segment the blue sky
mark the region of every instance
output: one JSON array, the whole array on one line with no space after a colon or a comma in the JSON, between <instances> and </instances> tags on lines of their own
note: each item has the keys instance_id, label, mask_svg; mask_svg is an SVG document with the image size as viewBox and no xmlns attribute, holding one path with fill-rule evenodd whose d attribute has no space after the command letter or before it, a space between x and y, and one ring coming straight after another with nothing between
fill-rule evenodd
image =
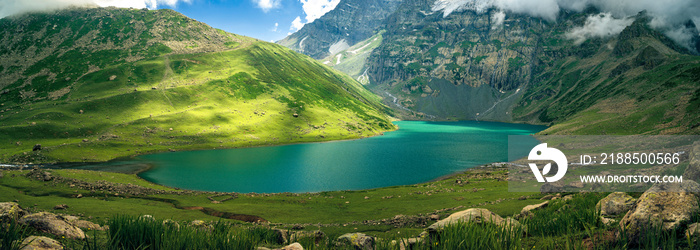
<instances>
[{"instance_id":1,"label":"blue sky","mask_svg":"<svg viewBox=\"0 0 700 250\"><path fill-rule=\"evenodd\" d=\"M278 7L267 9L260 8L257 3L250 0L195 0L191 3L178 3L175 8L166 5L161 7L171 8L184 14L189 17L208 24L213 27L234 33L252 37L267 41L277 41L287 36L289 32L295 31L295 29L290 29L292 23L297 17L304 18L305 16L302 3L297 0L281 0Z\"/></svg>"},{"instance_id":2,"label":"blue sky","mask_svg":"<svg viewBox=\"0 0 700 250\"><path fill-rule=\"evenodd\" d=\"M338 4L340 0L0 0L0 18L11 15L32 11L45 11L64 8L72 6L100 6L105 7L109 6L143 8L155 9L170 8L182 13L189 17L226 31L256 38L266 41L277 41L287 36L290 32L294 32L301 28L305 23L309 23L331 10Z\"/></svg>"}]
</instances>

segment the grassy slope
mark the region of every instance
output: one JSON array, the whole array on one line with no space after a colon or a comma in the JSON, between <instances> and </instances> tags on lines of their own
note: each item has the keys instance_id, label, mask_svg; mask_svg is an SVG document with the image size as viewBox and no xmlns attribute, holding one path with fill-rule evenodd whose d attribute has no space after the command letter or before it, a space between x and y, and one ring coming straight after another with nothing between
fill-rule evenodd
<instances>
[{"instance_id":1,"label":"grassy slope","mask_svg":"<svg viewBox=\"0 0 700 250\"><path fill-rule=\"evenodd\" d=\"M161 151L223 148L356 138L376 135L394 128L384 113L387 109L379 104L378 98L351 79L307 57L280 46L247 38L236 37L235 47L207 53L161 53L132 62L121 60L101 65L100 70L85 73L72 83L64 83L41 74L33 74L31 68L40 65L51 72L64 72L66 65L90 64L90 58L75 57L70 64L60 55L57 64L43 60L24 71L32 79L7 86L8 93L0 96L3 112L0 118L0 162L64 162L103 161L120 157ZM52 92L64 88L69 90L62 95L51 99ZM44 150L32 152L34 144L41 144ZM28 90L35 92L32 97L21 96ZM55 79L67 77L61 73Z\"/></svg>"},{"instance_id":2,"label":"grassy slope","mask_svg":"<svg viewBox=\"0 0 700 250\"><path fill-rule=\"evenodd\" d=\"M23 207L39 210L51 210L56 204L67 204L70 208L64 213L91 216L96 221L103 221L116 214L137 215L149 214L161 219L190 220L198 219L215 220L220 219L195 210L183 210L182 207L204 207L213 209L218 211L259 216L273 223L296 224L324 224L332 232L346 231L358 227L368 231L378 230L385 231L405 231L419 233L423 227L410 225L405 228L395 228L383 224L374 226L356 223L365 220L375 220L390 219L399 214L408 215L429 214L437 210L461 206L468 207L484 207L504 216L510 216L519 212L522 207L539 202L538 198L543 195L529 193L507 192L508 187L507 182L496 179L505 177L504 169L495 172L476 170L457 175L448 179L429 183L358 191L340 191L299 194L239 194L237 198L218 204L213 204L206 198L214 193L197 192L182 194L153 194L137 196L130 196L123 194L115 197L114 192L98 190L94 193L79 186L71 187L68 183L46 182L26 177L27 170L4 171L4 177L0 179L0 200L6 201L17 200ZM174 189L149 183L133 175L79 170L50 170L54 175L94 183L131 184L158 190L179 192ZM522 195L533 195L531 199L519 200ZM461 185L456 183L457 179L469 182ZM448 210L439 214L447 215L453 211ZM76 198L76 194L82 194L84 198ZM222 199L229 196L222 196L215 199Z\"/></svg>"},{"instance_id":3,"label":"grassy slope","mask_svg":"<svg viewBox=\"0 0 700 250\"><path fill-rule=\"evenodd\" d=\"M529 86L513 110L514 120L549 123L552 127L540 133L548 134L700 134L700 56L681 53L686 49L680 48L664 36L648 27L642 17L640 19L623 31L620 36L606 43L599 41L589 41L578 47L577 50L588 52L545 63L552 67L536 77L538 81Z\"/></svg>"}]
</instances>

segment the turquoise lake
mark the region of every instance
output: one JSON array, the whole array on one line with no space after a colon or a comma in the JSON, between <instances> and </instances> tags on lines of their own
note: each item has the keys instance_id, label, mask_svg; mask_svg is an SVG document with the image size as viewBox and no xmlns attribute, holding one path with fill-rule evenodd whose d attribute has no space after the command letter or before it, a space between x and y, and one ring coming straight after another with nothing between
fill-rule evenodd
<instances>
[{"instance_id":1,"label":"turquoise lake","mask_svg":"<svg viewBox=\"0 0 700 250\"><path fill-rule=\"evenodd\" d=\"M538 143L535 139L519 142L523 144L523 152L508 152L508 135L526 135L536 133L547 128L543 126L473 121L449 122L398 121L399 130L386 133L382 136L355 140L250 148L173 152L145 155L129 161L150 164L152 168L138 175L149 181L168 186L194 190L249 193L308 192L367 189L426 182L476 166L494 162L507 161L509 153L525 157L530 148Z\"/></svg>"}]
</instances>

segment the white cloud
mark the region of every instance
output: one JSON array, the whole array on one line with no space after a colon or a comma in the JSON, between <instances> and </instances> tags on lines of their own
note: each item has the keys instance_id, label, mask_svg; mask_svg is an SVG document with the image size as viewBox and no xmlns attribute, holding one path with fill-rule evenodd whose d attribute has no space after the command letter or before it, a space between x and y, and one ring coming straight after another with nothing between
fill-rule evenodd
<instances>
[{"instance_id":1,"label":"white cloud","mask_svg":"<svg viewBox=\"0 0 700 250\"><path fill-rule=\"evenodd\" d=\"M296 31L302 28L305 24L310 23L319 18L328 12L334 9L339 4L340 0L298 0L301 2L305 15L305 21L301 21L301 17L297 17L291 24L290 30Z\"/></svg>"},{"instance_id":2,"label":"white cloud","mask_svg":"<svg viewBox=\"0 0 700 250\"><path fill-rule=\"evenodd\" d=\"M491 17L492 29L495 29L501 28L505 20L506 15L505 12L501 11L491 14L493 15Z\"/></svg>"},{"instance_id":3,"label":"white cloud","mask_svg":"<svg viewBox=\"0 0 700 250\"><path fill-rule=\"evenodd\" d=\"M290 28L290 30L295 31L297 31L301 29L301 28L306 24L302 22L300 16L297 16L292 22Z\"/></svg>"},{"instance_id":4,"label":"white cloud","mask_svg":"<svg viewBox=\"0 0 700 250\"><path fill-rule=\"evenodd\" d=\"M654 28L664 33L682 45L691 48L688 37L700 32L700 27L695 30L681 28L688 20L692 20L697 24L700 20L700 0L695 0L435 0L432 7L432 11L443 11L443 16L447 18L452 12L465 11L474 11L478 13L485 13L491 9L497 9L503 11L521 14L527 14L531 16L543 18L550 21L556 21L558 14L562 9L580 12L589 7L594 7L604 13L609 13L605 19L596 16L597 20L589 20L588 26L577 29L579 35L595 35L616 33L622 23L612 20L626 20L628 16L633 16L645 10L652 19L650 25ZM607 28L611 30L602 31L597 28ZM585 33L594 31L598 33Z\"/></svg>"},{"instance_id":5,"label":"white cloud","mask_svg":"<svg viewBox=\"0 0 700 250\"><path fill-rule=\"evenodd\" d=\"M544 18L550 20L555 20L559 11L559 7L555 0L436 0L433 5L432 11L443 11L443 16L446 17L453 12L469 10L479 13L485 13L491 8L506 10L518 13L522 13Z\"/></svg>"},{"instance_id":6,"label":"white cloud","mask_svg":"<svg viewBox=\"0 0 700 250\"><path fill-rule=\"evenodd\" d=\"M155 9L162 5L174 7L180 2L190 3L194 0L0 0L0 18L11 15L25 13L25 12L48 11L65 8L73 6L85 7L94 6L109 7L107 6L123 7L146 8Z\"/></svg>"},{"instance_id":7,"label":"white cloud","mask_svg":"<svg viewBox=\"0 0 700 250\"><path fill-rule=\"evenodd\" d=\"M257 6L259 8L263 10L263 12L268 12L269 10L274 9L280 7L280 0L252 0Z\"/></svg>"},{"instance_id":8,"label":"white cloud","mask_svg":"<svg viewBox=\"0 0 700 250\"><path fill-rule=\"evenodd\" d=\"M277 32L279 24L280 23L276 23L275 22L274 27L272 30L273 32Z\"/></svg>"},{"instance_id":9,"label":"white cloud","mask_svg":"<svg viewBox=\"0 0 700 250\"><path fill-rule=\"evenodd\" d=\"M310 23L319 18L336 7L341 0L300 0L301 4L306 16L306 23Z\"/></svg>"},{"instance_id":10,"label":"white cloud","mask_svg":"<svg viewBox=\"0 0 700 250\"><path fill-rule=\"evenodd\" d=\"M583 26L574 28L565 35L568 39L574 40L574 44L580 44L586 41L587 39L596 37L605 38L614 36L620 33L626 27L630 25L635 20L631 18L615 19L611 13L601 13L601 14L589 16Z\"/></svg>"}]
</instances>

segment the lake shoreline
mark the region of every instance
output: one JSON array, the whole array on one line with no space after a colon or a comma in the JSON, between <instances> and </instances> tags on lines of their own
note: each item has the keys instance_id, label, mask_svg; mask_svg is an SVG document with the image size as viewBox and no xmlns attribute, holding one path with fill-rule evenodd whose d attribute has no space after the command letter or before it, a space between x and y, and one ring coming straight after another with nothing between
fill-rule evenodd
<instances>
[{"instance_id":1,"label":"lake shoreline","mask_svg":"<svg viewBox=\"0 0 700 250\"><path fill-rule=\"evenodd\" d=\"M405 185L412 185L444 179L474 168L478 169L506 160L507 135L516 134L529 135L546 128L537 126L531 127L517 124L468 121L458 122L402 121L395 124L401 127L397 132L387 133L385 138L376 138L363 141L357 139L329 141L337 144L327 145L319 142L220 151L187 152L155 154L121 163L133 171L134 165L145 168L147 163L156 163L154 169L140 168L139 177L157 184L189 190L248 193L278 193L282 192L303 193L312 193L342 190L360 190ZM113 167L121 168L119 163L106 165L107 171L114 171ZM286 183L293 182L280 186L272 183ZM91 167L82 169L102 170Z\"/></svg>"},{"instance_id":2,"label":"lake shoreline","mask_svg":"<svg viewBox=\"0 0 700 250\"><path fill-rule=\"evenodd\" d=\"M63 169L70 168L70 166L82 166L108 163L129 160L141 156L146 155L159 154L171 152L185 152L200 151L215 150L238 149L250 148L269 147L303 144L327 143L358 140L380 136L384 136L384 133L397 131L400 127L396 126L396 129L383 131L373 135L353 138L335 139L316 141L293 142L276 144L271 144L263 145L263 144L247 146L235 147L205 148L177 150L178 149L169 150L160 150L145 152L117 157L106 161L84 162L61 162L39 163L26 163L28 164L20 163L14 164L0 163L0 167L17 168L37 167L49 169Z\"/></svg>"}]
</instances>

